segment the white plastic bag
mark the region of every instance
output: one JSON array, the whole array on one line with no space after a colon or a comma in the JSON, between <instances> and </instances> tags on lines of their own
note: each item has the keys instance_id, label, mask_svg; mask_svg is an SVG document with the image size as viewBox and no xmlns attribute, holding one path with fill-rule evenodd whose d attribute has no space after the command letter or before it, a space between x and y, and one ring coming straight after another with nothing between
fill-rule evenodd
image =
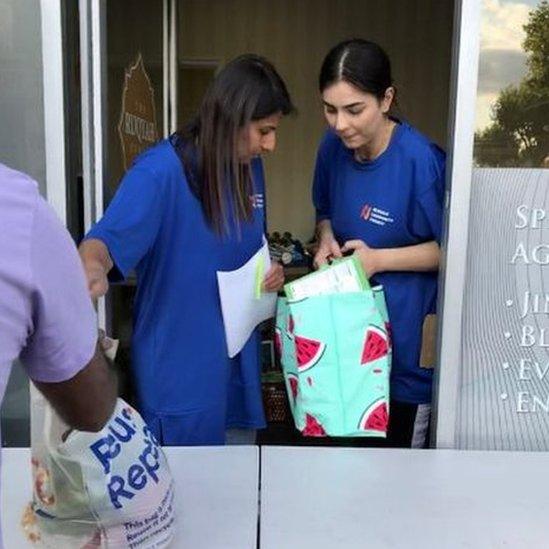
<instances>
[{"instance_id":1,"label":"white plastic bag","mask_svg":"<svg viewBox=\"0 0 549 549\"><path fill-rule=\"evenodd\" d=\"M57 549L112 548L167 548L175 534L174 495L173 480L163 451L137 411L119 398L114 413L102 431L95 433L72 431L64 442L62 438L67 428L41 395L34 391L32 395L33 426L32 430L33 498L32 508L36 521L33 536L43 546Z\"/></svg>"}]
</instances>

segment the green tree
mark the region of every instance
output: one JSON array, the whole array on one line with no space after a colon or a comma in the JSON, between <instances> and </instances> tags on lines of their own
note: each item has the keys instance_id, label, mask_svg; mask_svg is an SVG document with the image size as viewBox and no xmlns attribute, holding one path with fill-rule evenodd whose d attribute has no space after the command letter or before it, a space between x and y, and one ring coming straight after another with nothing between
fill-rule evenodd
<instances>
[{"instance_id":1,"label":"green tree","mask_svg":"<svg viewBox=\"0 0 549 549\"><path fill-rule=\"evenodd\" d=\"M519 84L510 86L501 91L498 98L492 108L491 116L492 124L475 135L475 162L481 166L519 166L540 167L549 160L549 3L543 0L537 8L530 13L528 22L524 27L526 34L523 46L527 54L527 73Z\"/></svg>"},{"instance_id":2,"label":"green tree","mask_svg":"<svg viewBox=\"0 0 549 549\"><path fill-rule=\"evenodd\" d=\"M526 38L523 44L524 50L530 54L527 61L529 69L531 83L548 86L549 80L549 3L544 0L537 9L531 12L528 23L523 27L526 33Z\"/></svg>"}]
</instances>

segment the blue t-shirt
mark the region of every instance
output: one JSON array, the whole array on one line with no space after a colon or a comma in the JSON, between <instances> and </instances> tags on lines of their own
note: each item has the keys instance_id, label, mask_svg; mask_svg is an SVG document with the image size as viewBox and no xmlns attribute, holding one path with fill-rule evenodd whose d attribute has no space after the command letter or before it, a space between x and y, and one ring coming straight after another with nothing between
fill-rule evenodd
<instances>
[{"instance_id":1,"label":"blue t-shirt","mask_svg":"<svg viewBox=\"0 0 549 549\"><path fill-rule=\"evenodd\" d=\"M373 248L391 248L408 246L435 240L440 242L441 232L445 171L445 153L412 127L403 122L396 126L388 148L374 161L359 162L355 160L353 151L345 147L335 133L327 131L318 152L313 188L313 198L317 213L317 220L330 219L336 239L341 244L350 239L360 239ZM427 403L431 401L432 370L420 367L420 357L423 323L426 315L436 312L437 272L387 272L377 274L371 282L383 284L391 324L393 343L393 360L391 376L391 396L396 400L409 403Z\"/></svg>"},{"instance_id":2,"label":"blue t-shirt","mask_svg":"<svg viewBox=\"0 0 549 549\"><path fill-rule=\"evenodd\" d=\"M240 232L233 230L229 236L219 236L209 226L200 203L191 190L175 147L179 144L175 135L141 154L124 177L104 216L85 237L104 241L115 264L109 276L114 281L123 279L134 269L137 275L137 292L134 307L134 321L132 341L132 367L139 409L161 443L168 445L224 444L226 427L263 428L265 423L261 397L258 333L254 333L241 353L232 360L228 356L217 283L216 271L237 269L250 259L262 245L264 230L264 179L261 161L256 158L252 163L254 188L252 221L241 223Z\"/></svg>"}]
</instances>

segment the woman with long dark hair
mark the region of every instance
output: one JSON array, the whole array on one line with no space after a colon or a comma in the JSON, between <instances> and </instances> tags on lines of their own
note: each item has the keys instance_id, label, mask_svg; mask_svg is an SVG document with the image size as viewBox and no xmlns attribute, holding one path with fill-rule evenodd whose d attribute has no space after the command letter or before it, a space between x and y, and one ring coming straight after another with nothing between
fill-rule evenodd
<instances>
[{"instance_id":1,"label":"woman with long dark hair","mask_svg":"<svg viewBox=\"0 0 549 549\"><path fill-rule=\"evenodd\" d=\"M445 172L445 153L407 123L390 114L396 92L392 79L389 57L380 46L370 41L354 39L340 43L329 52L321 67L319 82L325 117L329 126L318 151L313 188L313 198L316 209L319 246L315 261L318 266L349 251L358 256L372 282L383 284L392 330L393 353L389 428L387 445L421 447L427 444L430 412L433 361L429 353L421 353L423 336L432 330L436 301Z\"/></svg>"},{"instance_id":2,"label":"woman with long dark hair","mask_svg":"<svg viewBox=\"0 0 549 549\"><path fill-rule=\"evenodd\" d=\"M265 426L261 398L258 336L254 333L240 354L233 359L228 358L215 272L238 269L260 249L265 228L264 176L260 156L275 150L277 129L281 117L294 110L286 86L272 65L262 57L250 54L238 57L223 68L207 90L196 119L185 129L141 154L124 177L103 218L89 232L80 249L92 298L104 295L108 288L107 274L111 281L124 279L134 268L137 274L137 292L134 309L134 328L132 342L132 369L138 408L161 443L167 445L223 444L228 427L255 429ZM274 263L264 280L264 291L278 291L284 279L281 266Z\"/></svg>"}]
</instances>

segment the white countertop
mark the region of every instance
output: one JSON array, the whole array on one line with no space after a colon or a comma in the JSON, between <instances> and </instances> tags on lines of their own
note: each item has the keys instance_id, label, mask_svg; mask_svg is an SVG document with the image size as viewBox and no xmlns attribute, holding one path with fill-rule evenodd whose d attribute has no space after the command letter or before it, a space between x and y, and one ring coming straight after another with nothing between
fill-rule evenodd
<instances>
[{"instance_id":1,"label":"white countertop","mask_svg":"<svg viewBox=\"0 0 549 549\"><path fill-rule=\"evenodd\" d=\"M176 504L178 523L178 533L172 549L256 549L257 536L259 455L257 446L227 446L223 447L210 447L164 448L176 485ZM2 529L5 549L37 548L25 539L20 523L23 510L31 498L31 470L29 449L4 449L2 451L2 478L1 489Z\"/></svg>"},{"instance_id":2,"label":"white countertop","mask_svg":"<svg viewBox=\"0 0 549 549\"><path fill-rule=\"evenodd\" d=\"M472 452L468 451L297 447L263 447L261 451L261 507L260 548L265 549L328 549L400 548L407 549L501 548L512 549L549 547L549 528L547 518L549 507L549 453ZM166 452L177 485L178 536L173 549L256 549L258 506L258 447L227 446L203 448L167 448ZM4 449L2 456L2 518L5 549L24 549L33 547L24 540L20 525L21 513L31 495L29 449Z\"/></svg>"},{"instance_id":3,"label":"white countertop","mask_svg":"<svg viewBox=\"0 0 549 549\"><path fill-rule=\"evenodd\" d=\"M262 447L261 522L260 536L262 549L359 549L370 548L436 549L471 548L487 549L502 548L508 549L549 547L549 453L476 452L445 450L418 450L293 447Z\"/></svg>"}]
</instances>

